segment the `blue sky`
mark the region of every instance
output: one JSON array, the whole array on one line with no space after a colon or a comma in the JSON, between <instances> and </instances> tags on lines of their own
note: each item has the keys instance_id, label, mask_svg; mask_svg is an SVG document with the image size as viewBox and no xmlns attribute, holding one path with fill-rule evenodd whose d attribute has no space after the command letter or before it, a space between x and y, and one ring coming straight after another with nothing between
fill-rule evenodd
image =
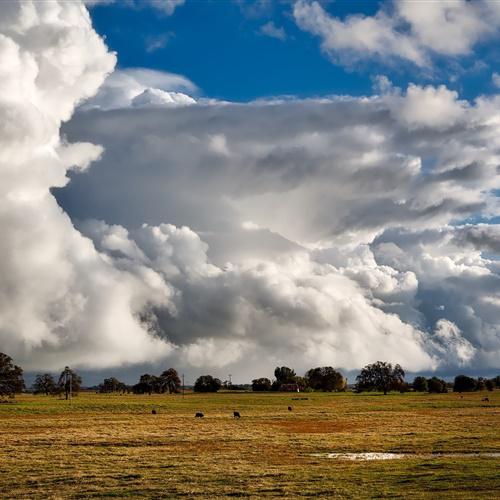
<instances>
[{"instance_id":1,"label":"blue sky","mask_svg":"<svg viewBox=\"0 0 500 500\"><path fill-rule=\"evenodd\" d=\"M93 9L92 16L96 30L105 36L110 48L118 52L119 67L130 67L143 66L183 74L199 86L203 94L211 97L239 101L245 101L265 96L291 94L304 97L334 93L362 94L370 91L371 83L369 78L353 73L347 73L340 67L331 64L319 51L317 41L297 28L291 18L290 5L274 5L270 12L264 11L261 15L251 16L236 2L206 2L192 1L178 8L172 16L159 15L153 8L132 9L125 6L105 5ZM285 41L260 34L261 27L271 20L286 31L287 37ZM151 52L147 50L149 39L166 35L168 39L165 47Z\"/></svg>"},{"instance_id":2,"label":"blue sky","mask_svg":"<svg viewBox=\"0 0 500 500\"><path fill-rule=\"evenodd\" d=\"M470 100L481 94L488 94L495 90L490 76L500 68L495 39L475 44L473 52L457 57L435 57L435 66L432 70L419 68L409 61L397 60L387 64L373 59L357 62L348 68L334 61L321 51L318 37L300 29L293 16L293 2L271 2L188 0L168 16L145 2L105 4L98 4L92 8L91 13L95 29L105 38L108 46L118 54L118 68L144 67L182 74L194 82L203 96L234 101L246 101L266 97L288 95L300 97L312 97L328 95L367 95L372 94L374 79L377 75L386 75L397 86L405 88L409 82L435 85L441 83L458 92L462 98ZM322 3L325 12L343 21L352 15L374 16L382 7L387 10L388 2L338 0ZM269 23L283 32L282 39L262 34L262 27Z\"/></svg>"}]
</instances>

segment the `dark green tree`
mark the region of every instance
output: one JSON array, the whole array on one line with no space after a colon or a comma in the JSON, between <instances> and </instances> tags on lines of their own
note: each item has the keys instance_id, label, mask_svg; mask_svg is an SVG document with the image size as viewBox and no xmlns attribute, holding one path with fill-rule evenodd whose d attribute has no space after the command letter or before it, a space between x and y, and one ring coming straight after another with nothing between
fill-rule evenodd
<instances>
[{"instance_id":1,"label":"dark green tree","mask_svg":"<svg viewBox=\"0 0 500 500\"><path fill-rule=\"evenodd\" d=\"M194 389L195 392L216 392L222 387L222 382L217 378L215 378L210 375L204 375L199 377L195 382Z\"/></svg>"},{"instance_id":2,"label":"dark green tree","mask_svg":"<svg viewBox=\"0 0 500 500\"><path fill-rule=\"evenodd\" d=\"M306 377L296 376L294 380L294 382L301 391L306 389L308 387L308 383Z\"/></svg>"},{"instance_id":3,"label":"dark green tree","mask_svg":"<svg viewBox=\"0 0 500 500\"><path fill-rule=\"evenodd\" d=\"M400 388L404 382L405 372L398 363L393 367L390 363L378 361L377 362L364 367L356 379L356 384L355 388L356 392L369 391L383 391L385 395L386 393L392 390L400 390Z\"/></svg>"},{"instance_id":4,"label":"dark green tree","mask_svg":"<svg viewBox=\"0 0 500 500\"><path fill-rule=\"evenodd\" d=\"M477 382L474 378L464 375L459 375L454 378L453 392L471 392L477 389Z\"/></svg>"},{"instance_id":5,"label":"dark green tree","mask_svg":"<svg viewBox=\"0 0 500 500\"><path fill-rule=\"evenodd\" d=\"M427 392L428 390L428 383L426 378L422 376L416 376L412 384L414 391L419 392Z\"/></svg>"},{"instance_id":6,"label":"dark green tree","mask_svg":"<svg viewBox=\"0 0 500 500\"><path fill-rule=\"evenodd\" d=\"M487 379L485 382L486 389L489 391L493 391L495 387L495 384L493 379Z\"/></svg>"},{"instance_id":7,"label":"dark green tree","mask_svg":"<svg viewBox=\"0 0 500 500\"><path fill-rule=\"evenodd\" d=\"M305 376L305 380L307 381L307 385L313 389L331 392L332 391L340 391L345 390L345 379L340 372L331 367L327 366L328 367L320 367L309 369Z\"/></svg>"},{"instance_id":8,"label":"dark green tree","mask_svg":"<svg viewBox=\"0 0 500 500\"><path fill-rule=\"evenodd\" d=\"M167 390L170 394L175 393L179 393L181 388L181 381L179 377L178 373L174 368L169 368L160 375L159 380L160 384L161 392L166 392Z\"/></svg>"},{"instance_id":9,"label":"dark green tree","mask_svg":"<svg viewBox=\"0 0 500 500\"><path fill-rule=\"evenodd\" d=\"M260 379L256 379L252 380L252 390L255 391L270 391L271 389L271 381L267 378L258 378Z\"/></svg>"},{"instance_id":10,"label":"dark green tree","mask_svg":"<svg viewBox=\"0 0 500 500\"><path fill-rule=\"evenodd\" d=\"M405 382L404 382L399 385L398 389L400 392L401 393L409 392L413 389L413 385L409 383Z\"/></svg>"},{"instance_id":11,"label":"dark green tree","mask_svg":"<svg viewBox=\"0 0 500 500\"><path fill-rule=\"evenodd\" d=\"M273 381L272 386L272 390L276 391L280 390L283 384L293 384L297 382L297 378L296 374L294 370L285 366L280 367L276 367L274 374L276 380Z\"/></svg>"},{"instance_id":12,"label":"dark green tree","mask_svg":"<svg viewBox=\"0 0 500 500\"><path fill-rule=\"evenodd\" d=\"M105 393L126 392L127 388L126 384L120 381L114 377L105 378L101 384L99 384L98 389L100 393Z\"/></svg>"},{"instance_id":13,"label":"dark green tree","mask_svg":"<svg viewBox=\"0 0 500 500\"><path fill-rule=\"evenodd\" d=\"M137 394L147 394L151 395L153 393L159 393L161 390L161 385L159 377L153 375L147 374L143 374L140 378L139 382L133 386L133 392Z\"/></svg>"},{"instance_id":14,"label":"dark green tree","mask_svg":"<svg viewBox=\"0 0 500 500\"><path fill-rule=\"evenodd\" d=\"M33 390L35 394L43 394L48 395L56 393L57 387L55 381L52 375L48 373L44 374L38 374L33 384Z\"/></svg>"},{"instance_id":15,"label":"dark green tree","mask_svg":"<svg viewBox=\"0 0 500 500\"><path fill-rule=\"evenodd\" d=\"M14 397L16 393L20 393L24 388L23 370L18 366L14 364L12 358L3 353L0 353L0 398L5 396Z\"/></svg>"},{"instance_id":16,"label":"dark green tree","mask_svg":"<svg viewBox=\"0 0 500 500\"><path fill-rule=\"evenodd\" d=\"M486 379L485 379L482 377L478 377L477 381L476 382L476 386L475 390L480 391L485 390L486 388Z\"/></svg>"},{"instance_id":17,"label":"dark green tree","mask_svg":"<svg viewBox=\"0 0 500 500\"><path fill-rule=\"evenodd\" d=\"M66 368L61 372L57 385L57 392L65 395L65 399L68 400L72 396L78 394L81 387L82 380L80 376L74 371L68 367L64 367Z\"/></svg>"},{"instance_id":18,"label":"dark green tree","mask_svg":"<svg viewBox=\"0 0 500 500\"><path fill-rule=\"evenodd\" d=\"M284 366L282 367L277 367L274 372L274 376L275 376L277 382L280 384L294 383L295 381L296 374L294 370L288 367Z\"/></svg>"},{"instance_id":19,"label":"dark green tree","mask_svg":"<svg viewBox=\"0 0 500 500\"><path fill-rule=\"evenodd\" d=\"M447 384L446 381L435 376L433 376L427 380L428 390L429 393L444 393L448 392Z\"/></svg>"}]
</instances>

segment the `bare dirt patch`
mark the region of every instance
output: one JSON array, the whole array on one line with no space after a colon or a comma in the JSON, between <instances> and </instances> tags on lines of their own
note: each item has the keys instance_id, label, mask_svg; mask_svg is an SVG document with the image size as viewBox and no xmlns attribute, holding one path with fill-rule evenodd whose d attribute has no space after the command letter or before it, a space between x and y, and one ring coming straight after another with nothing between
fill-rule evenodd
<instances>
[{"instance_id":1,"label":"bare dirt patch","mask_svg":"<svg viewBox=\"0 0 500 500\"><path fill-rule=\"evenodd\" d=\"M306 420L292 420L290 421L273 421L269 424L284 432L295 433L317 434L340 433L360 432L361 426L349 420L322 420L318 421Z\"/></svg>"}]
</instances>

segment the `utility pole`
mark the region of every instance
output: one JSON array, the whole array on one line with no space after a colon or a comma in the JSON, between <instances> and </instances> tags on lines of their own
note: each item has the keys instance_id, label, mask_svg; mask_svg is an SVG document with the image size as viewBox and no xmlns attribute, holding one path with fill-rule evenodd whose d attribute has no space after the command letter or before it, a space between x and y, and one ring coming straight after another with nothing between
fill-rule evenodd
<instances>
[{"instance_id":1,"label":"utility pole","mask_svg":"<svg viewBox=\"0 0 500 500\"><path fill-rule=\"evenodd\" d=\"M233 375L229 374L229 389L231 388L232 384L232 376Z\"/></svg>"},{"instance_id":2,"label":"utility pole","mask_svg":"<svg viewBox=\"0 0 500 500\"><path fill-rule=\"evenodd\" d=\"M66 401L67 399L71 400L72 394L72 374L70 368L66 366L63 373L64 388Z\"/></svg>"},{"instance_id":3,"label":"utility pole","mask_svg":"<svg viewBox=\"0 0 500 500\"><path fill-rule=\"evenodd\" d=\"M182 397L184 398L185 385L184 384L184 374L182 374Z\"/></svg>"}]
</instances>

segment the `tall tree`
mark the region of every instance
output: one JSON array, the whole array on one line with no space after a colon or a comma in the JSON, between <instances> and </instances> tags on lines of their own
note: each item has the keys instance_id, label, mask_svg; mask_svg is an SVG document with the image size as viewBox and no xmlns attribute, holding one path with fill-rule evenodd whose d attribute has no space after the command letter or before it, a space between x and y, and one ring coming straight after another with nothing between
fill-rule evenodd
<instances>
[{"instance_id":1,"label":"tall tree","mask_svg":"<svg viewBox=\"0 0 500 500\"><path fill-rule=\"evenodd\" d=\"M483 377L478 377L477 381L476 382L476 386L475 390L480 391L482 391L486 389L486 379Z\"/></svg>"},{"instance_id":2,"label":"tall tree","mask_svg":"<svg viewBox=\"0 0 500 500\"><path fill-rule=\"evenodd\" d=\"M477 389L477 382L474 378L464 375L459 375L454 378L453 392L469 392L473 391Z\"/></svg>"},{"instance_id":3,"label":"tall tree","mask_svg":"<svg viewBox=\"0 0 500 500\"><path fill-rule=\"evenodd\" d=\"M378 361L377 362L364 367L356 379L356 384L355 388L357 392L377 390L386 393L392 390L399 390L404 381L405 372L398 363L393 367L390 363Z\"/></svg>"},{"instance_id":4,"label":"tall tree","mask_svg":"<svg viewBox=\"0 0 500 500\"><path fill-rule=\"evenodd\" d=\"M43 374L38 374L33 384L33 390L35 394L43 394L47 395L52 394L56 392L56 384L54 379L52 375L48 373Z\"/></svg>"},{"instance_id":5,"label":"tall tree","mask_svg":"<svg viewBox=\"0 0 500 500\"><path fill-rule=\"evenodd\" d=\"M412 385L414 390L417 392L427 392L428 390L428 384L427 379L423 376L416 376L414 380Z\"/></svg>"},{"instance_id":6,"label":"tall tree","mask_svg":"<svg viewBox=\"0 0 500 500\"><path fill-rule=\"evenodd\" d=\"M15 393L20 393L24 388L23 370L18 366L14 364L12 358L3 353L0 353L0 398L5 396L14 397Z\"/></svg>"},{"instance_id":7,"label":"tall tree","mask_svg":"<svg viewBox=\"0 0 500 500\"><path fill-rule=\"evenodd\" d=\"M133 386L133 392L139 394L147 394L151 395L153 392L156 393L160 392L161 383L159 377L153 375L147 374L143 374L140 378L139 382Z\"/></svg>"},{"instance_id":8,"label":"tall tree","mask_svg":"<svg viewBox=\"0 0 500 500\"><path fill-rule=\"evenodd\" d=\"M99 392L104 393L124 392L127 388L126 384L125 384L114 377L105 378L102 383L98 385Z\"/></svg>"},{"instance_id":9,"label":"tall tree","mask_svg":"<svg viewBox=\"0 0 500 500\"><path fill-rule=\"evenodd\" d=\"M338 391L345 390L346 385L345 380L341 373L335 370L334 368L328 366L326 367L320 367L309 369L305 376L307 383L312 389L326 391Z\"/></svg>"},{"instance_id":10,"label":"tall tree","mask_svg":"<svg viewBox=\"0 0 500 500\"><path fill-rule=\"evenodd\" d=\"M78 393L80 389L82 381L81 377L74 371L68 367L64 367L66 368L61 372L58 382L58 387L59 391L65 395L65 399L67 400L73 395Z\"/></svg>"},{"instance_id":11,"label":"tall tree","mask_svg":"<svg viewBox=\"0 0 500 500\"><path fill-rule=\"evenodd\" d=\"M446 381L435 376L433 376L427 380L428 392L431 393L444 393L448 392Z\"/></svg>"},{"instance_id":12,"label":"tall tree","mask_svg":"<svg viewBox=\"0 0 500 500\"><path fill-rule=\"evenodd\" d=\"M274 375L279 385L280 384L294 383L295 381L296 374L294 370L285 366L275 368Z\"/></svg>"},{"instance_id":13,"label":"tall tree","mask_svg":"<svg viewBox=\"0 0 500 500\"><path fill-rule=\"evenodd\" d=\"M221 388L222 384L220 380L209 375L204 375L199 377L195 382L194 389L195 392L217 392Z\"/></svg>"},{"instance_id":14,"label":"tall tree","mask_svg":"<svg viewBox=\"0 0 500 500\"><path fill-rule=\"evenodd\" d=\"M267 378L258 378L260 379L256 379L252 380L252 391L270 391L271 389L271 381Z\"/></svg>"},{"instance_id":15,"label":"tall tree","mask_svg":"<svg viewBox=\"0 0 500 500\"><path fill-rule=\"evenodd\" d=\"M177 371L173 368L169 368L161 374L159 378L160 382L161 391L163 392L167 391L171 394L180 392L181 385L181 381Z\"/></svg>"}]
</instances>

